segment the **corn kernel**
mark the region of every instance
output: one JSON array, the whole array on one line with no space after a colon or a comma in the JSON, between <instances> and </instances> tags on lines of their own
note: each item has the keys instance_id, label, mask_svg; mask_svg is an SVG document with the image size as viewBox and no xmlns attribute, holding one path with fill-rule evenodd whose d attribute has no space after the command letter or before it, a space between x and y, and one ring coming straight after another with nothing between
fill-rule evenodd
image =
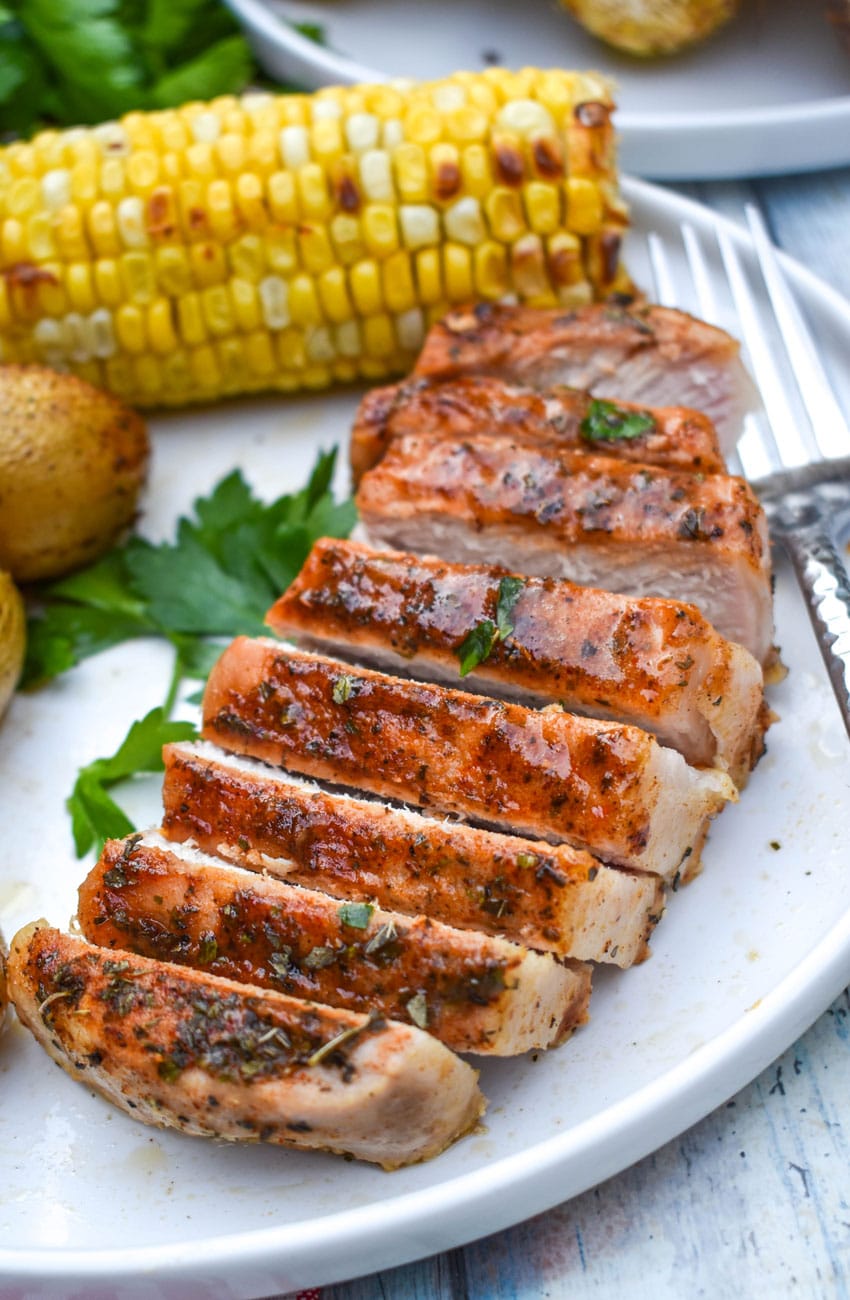
<instances>
[{"instance_id":1,"label":"corn kernel","mask_svg":"<svg viewBox=\"0 0 850 1300\"><path fill-rule=\"evenodd\" d=\"M146 200L145 215L146 228L151 242L160 243L175 238L178 232L178 219L173 188L166 186L160 186L152 191Z\"/></svg>"},{"instance_id":2,"label":"corn kernel","mask_svg":"<svg viewBox=\"0 0 850 1300\"><path fill-rule=\"evenodd\" d=\"M474 250L474 272L476 292L483 298L493 300L501 298L509 292L510 286L507 264L507 253L504 245L493 240L486 240Z\"/></svg>"},{"instance_id":3,"label":"corn kernel","mask_svg":"<svg viewBox=\"0 0 850 1300\"><path fill-rule=\"evenodd\" d=\"M54 227L53 222L47 213L40 212L28 217L26 228L26 241L30 260L37 262L44 261L57 255L57 247L54 238Z\"/></svg>"},{"instance_id":4,"label":"corn kernel","mask_svg":"<svg viewBox=\"0 0 850 1300\"><path fill-rule=\"evenodd\" d=\"M566 223L569 229L579 234L590 234L600 227L602 219L602 203L598 186L591 181L580 177L570 177L565 183L566 205Z\"/></svg>"},{"instance_id":5,"label":"corn kernel","mask_svg":"<svg viewBox=\"0 0 850 1300\"><path fill-rule=\"evenodd\" d=\"M126 176L129 187L138 195L145 195L157 185L160 173L160 162L157 153L145 151L131 153L126 163Z\"/></svg>"},{"instance_id":6,"label":"corn kernel","mask_svg":"<svg viewBox=\"0 0 850 1300\"><path fill-rule=\"evenodd\" d=\"M45 207L51 212L57 212L71 202L71 173L66 169L62 168L46 172L41 181L42 197Z\"/></svg>"},{"instance_id":7,"label":"corn kernel","mask_svg":"<svg viewBox=\"0 0 850 1300\"><path fill-rule=\"evenodd\" d=\"M268 329L277 330L285 328L291 321L290 296L290 288L285 281L278 276L270 275L259 282L258 289L263 320Z\"/></svg>"},{"instance_id":8,"label":"corn kernel","mask_svg":"<svg viewBox=\"0 0 850 1300\"><path fill-rule=\"evenodd\" d=\"M111 392L121 397L128 398L133 394L134 378L132 363L130 358L119 353L106 361L104 367L106 379L106 385Z\"/></svg>"},{"instance_id":9,"label":"corn kernel","mask_svg":"<svg viewBox=\"0 0 850 1300\"><path fill-rule=\"evenodd\" d=\"M295 177L290 171L277 171L270 176L268 184L268 192L271 214L274 221L285 224L296 224L301 216L297 196Z\"/></svg>"},{"instance_id":10,"label":"corn kernel","mask_svg":"<svg viewBox=\"0 0 850 1300\"><path fill-rule=\"evenodd\" d=\"M63 283L63 268L60 263L45 262L40 268L41 274L35 285L37 314L57 317L65 314L70 309Z\"/></svg>"},{"instance_id":11,"label":"corn kernel","mask_svg":"<svg viewBox=\"0 0 850 1300\"><path fill-rule=\"evenodd\" d=\"M466 104L446 113L445 126L449 139L459 144L465 144L485 140L489 133L489 121L487 115L473 105Z\"/></svg>"},{"instance_id":12,"label":"corn kernel","mask_svg":"<svg viewBox=\"0 0 850 1300\"><path fill-rule=\"evenodd\" d=\"M98 176L96 168L90 164L79 164L72 169L70 187L70 201L80 205L84 212L88 212L93 204L97 201L98 191Z\"/></svg>"},{"instance_id":13,"label":"corn kernel","mask_svg":"<svg viewBox=\"0 0 850 1300\"><path fill-rule=\"evenodd\" d=\"M447 203L457 198L462 189L462 175L460 167L460 152L455 144L448 143L439 143L434 145L429 154L431 196L441 202Z\"/></svg>"},{"instance_id":14,"label":"corn kernel","mask_svg":"<svg viewBox=\"0 0 850 1300\"><path fill-rule=\"evenodd\" d=\"M141 248L146 246L148 241L143 200L137 196L129 196L124 198L119 202L116 213L116 221L119 235L125 247L130 248Z\"/></svg>"},{"instance_id":15,"label":"corn kernel","mask_svg":"<svg viewBox=\"0 0 850 1300\"><path fill-rule=\"evenodd\" d=\"M344 265L349 265L364 255L365 247L361 235L361 224L357 217L342 213L333 217L329 226L331 238L337 259Z\"/></svg>"},{"instance_id":16,"label":"corn kernel","mask_svg":"<svg viewBox=\"0 0 850 1300\"><path fill-rule=\"evenodd\" d=\"M238 231L238 220L234 210L231 185L227 180L220 179L211 182L207 191L206 210L208 214L210 227L215 238L224 242L231 240Z\"/></svg>"},{"instance_id":17,"label":"corn kernel","mask_svg":"<svg viewBox=\"0 0 850 1300\"><path fill-rule=\"evenodd\" d=\"M215 394L221 390L222 377L216 356L212 348L206 344L193 349L190 355L190 367L195 382L201 391Z\"/></svg>"},{"instance_id":18,"label":"corn kernel","mask_svg":"<svg viewBox=\"0 0 850 1300\"><path fill-rule=\"evenodd\" d=\"M506 187L495 187L485 201L484 207L491 232L494 238L506 243L511 243L527 231L521 198L516 192Z\"/></svg>"},{"instance_id":19,"label":"corn kernel","mask_svg":"<svg viewBox=\"0 0 850 1300\"><path fill-rule=\"evenodd\" d=\"M559 190L555 185L537 181L531 181L526 185L524 193L525 212L530 229L538 234L553 234L561 227L561 207Z\"/></svg>"},{"instance_id":20,"label":"corn kernel","mask_svg":"<svg viewBox=\"0 0 850 1300\"><path fill-rule=\"evenodd\" d=\"M318 284L319 296L324 313L328 320L335 322L340 322L350 318L353 313L352 305L348 294L346 278L344 270L339 267L332 267L319 277Z\"/></svg>"},{"instance_id":21,"label":"corn kernel","mask_svg":"<svg viewBox=\"0 0 850 1300\"><path fill-rule=\"evenodd\" d=\"M188 258L184 249L177 247L165 247L157 250L155 254L155 275L160 291L171 297L178 298L192 289L192 278Z\"/></svg>"},{"instance_id":22,"label":"corn kernel","mask_svg":"<svg viewBox=\"0 0 850 1300\"><path fill-rule=\"evenodd\" d=\"M152 302L156 295L156 281L153 260L147 253L137 252L123 255L119 260L126 299L139 305L146 305Z\"/></svg>"},{"instance_id":23,"label":"corn kernel","mask_svg":"<svg viewBox=\"0 0 850 1300\"><path fill-rule=\"evenodd\" d=\"M419 307L415 307L396 315L395 320L395 326L399 347L408 352L418 352L421 348L425 334L424 317Z\"/></svg>"},{"instance_id":24,"label":"corn kernel","mask_svg":"<svg viewBox=\"0 0 850 1300\"><path fill-rule=\"evenodd\" d=\"M249 280L236 277L230 281L229 288L232 302L233 314L237 327L244 332L257 330L262 323L259 298L256 285Z\"/></svg>"},{"instance_id":25,"label":"corn kernel","mask_svg":"<svg viewBox=\"0 0 850 1300\"><path fill-rule=\"evenodd\" d=\"M369 316L362 322L364 346L367 355L377 358L387 357L396 351L396 338L391 317L383 313Z\"/></svg>"},{"instance_id":26,"label":"corn kernel","mask_svg":"<svg viewBox=\"0 0 850 1300\"><path fill-rule=\"evenodd\" d=\"M353 266L349 274L349 285L358 315L363 316L380 311L383 306L380 271L377 262L371 259L364 259Z\"/></svg>"},{"instance_id":27,"label":"corn kernel","mask_svg":"<svg viewBox=\"0 0 850 1300\"><path fill-rule=\"evenodd\" d=\"M325 171L317 163L310 163L299 169L297 176L298 193L302 215L305 219L322 221L331 215L333 205L331 200Z\"/></svg>"},{"instance_id":28,"label":"corn kernel","mask_svg":"<svg viewBox=\"0 0 850 1300\"><path fill-rule=\"evenodd\" d=\"M486 238L487 233L481 210L481 205L477 199L469 197L460 200L446 210L443 217L446 234L453 241L474 246Z\"/></svg>"},{"instance_id":29,"label":"corn kernel","mask_svg":"<svg viewBox=\"0 0 850 1300\"><path fill-rule=\"evenodd\" d=\"M336 328L334 336L337 353L343 357L355 359L360 356L361 348L361 341L359 324L356 320L350 319L339 324Z\"/></svg>"},{"instance_id":30,"label":"corn kernel","mask_svg":"<svg viewBox=\"0 0 850 1300\"><path fill-rule=\"evenodd\" d=\"M302 371L306 364L306 354L304 346L304 336L300 329L291 328L281 332L277 339L277 353L280 364L284 369Z\"/></svg>"},{"instance_id":31,"label":"corn kernel","mask_svg":"<svg viewBox=\"0 0 850 1300\"><path fill-rule=\"evenodd\" d=\"M377 204L369 204L362 214L362 228L365 244L369 252L380 259L396 251L399 246L396 212L395 208L389 205Z\"/></svg>"},{"instance_id":32,"label":"corn kernel","mask_svg":"<svg viewBox=\"0 0 850 1300\"><path fill-rule=\"evenodd\" d=\"M443 124L441 114L429 106L421 103L411 107L403 117L405 138L410 141L424 145L430 145L440 140L443 130Z\"/></svg>"},{"instance_id":33,"label":"corn kernel","mask_svg":"<svg viewBox=\"0 0 850 1300\"><path fill-rule=\"evenodd\" d=\"M94 356L100 359L106 359L112 357L116 350L116 342L113 328L112 315L107 309L101 307L93 311L89 317L89 321L91 344L91 350Z\"/></svg>"},{"instance_id":34,"label":"corn kernel","mask_svg":"<svg viewBox=\"0 0 850 1300\"><path fill-rule=\"evenodd\" d=\"M178 202L181 226L185 239L189 241L208 238L210 232L209 219L206 209L206 187L195 179L187 179L180 182L178 189Z\"/></svg>"},{"instance_id":35,"label":"corn kernel","mask_svg":"<svg viewBox=\"0 0 850 1300\"><path fill-rule=\"evenodd\" d=\"M581 259L581 245L578 237L568 232L560 232L547 239L547 264L551 280L557 288L566 288L584 280L584 271Z\"/></svg>"},{"instance_id":36,"label":"corn kernel","mask_svg":"<svg viewBox=\"0 0 850 1300\"><path fill-rule=\"evenodd\" d=\"M32 335L36 350L46 364L54 367L63 365L65 361L64 334L61 323L53 318L42 318L34 326Z\"/></svg>"},{"instance_id":37,"label":"corn kernel","mask_svg":"<svg viewBox=\"0 0 850 1300\"><path fill-rule=\"evenodd\" d=\"M257 330L247 336L244 342L245 359L247 367L252 374L264 378L272 375L276 367L276 363L269 334L262 330Z\"/></svg>"},{"instance_id":38,"label":"corn kernel","mask_svg":"<svg viewBox=\"0 0 850 1300\"><path fill-rule=\"evenodd\" d=\"M152 348L157 354L166 354L176 348L178 342L174 327L170 300L159 298L149 306L147 316L148 334Z\"/></svg>"},{"instance_id":39,"label":"corn kernel","mask_svg":"<svg viewBox=\"0 0 850 1300\"><path fill-rule=\"evenodd\" d=\"M190 245L189 254L194 282L200 288L223 282L227 277L227 267L223 249L219 244L210 242Z\"/></svg>"},{"instance_id":40,"label":"corn kernel","mask_svg":"<svg viewBox=\"0 0 850 1300\"><path fill-rule=\"evenodd\" d=\"M322 323L323 315L316 288L315 282L308 274L298 274L289 283L289 303L292 322L300 326L316 325Z\"/></svg>"},{"instance_id":41,"label":"corn kernel","mask_svg":"<svg viewBox=\"0 0 850 1300\"><path fill-rule=\"evenodd\" d=\"M439 248L420 251L415 258L416 276L419 300L426 305L438 303L442 301L444 295L441 270L441 258Z\"/></svg>"},{"instance_id":42,"label":"corn kernel","mask_svg":"<svg viewBox=\"0 0 850 1300\"><path fill-rule=\"evenodd\" d=\"M291 125L283 128L280 134L279 141L281 158L285 167L293 171L298 170L310 162L309 138L306 128L300 125Z\"/></svg>"},{"instance_id":43,"label":"corn kernel","mask_svg":"<svg viewBox=\"0 0 850 1300\"><path fill-rule=\"evenodd\" d=\"M292 230L278 231L270 230L264 238L264 250L269 269L276 273L288 276L294 273L299 267L299 260L296 236Z\"/></svg>"},{"instance_id":44,"label":"corn kernel","mask_svg":"<svg viewBox=\"0 0 850 1300\"><path fill-rule=\"evenodd\" d=\"M231 296L227 285L214 285L202 291L200 295L203 314L208 332L214 336L223 336L231 334L234 329L234 317Z\"/></svg>"},{"instance_id":45,"label":"corn kernel","mask_svg":"<svg viewBox=\"0 0 850 1300\"><path fill-rule=\"evenodd\" d=\"M187 399L192 395L194 386L189 357L185 350L177 348L161 359L162 390L161 395L163 400L170 403L176 400L182 401Z\"/></svg>"},{"instance_id":46,"label":"corn kernel","mask_svg":"<svg viewBox=\"0 0 850 1300\"><path fill-rule=\"evenodd\" d=\"M371 203L394 203L395 195L390 154L386 150L374 149L365 151L358 159L358 168L361 186L365 196Z\"/></svg>"},{"instance_id":47,"label":"corn kernel","mask_svg":"<svg viewBox=\"0 0 850 1300\"><path fill-rule=\"evenodd\" d=\"M302 263L305 269L313 275L317 275L332 267L335 261L333 251L326 228L322 225L302 226L299 235L299 250Z\"/></svg>"},{"instance_id":48,"label":"corn kernel","mask_svg":"<svg viewBox=\"0 0 850 1300\"><path fill-rule=\"evenodd\" d=\"M235 185L236 206L240 217L249 230L257 231L264 230L269 222L262 181L258 176L250 172L245 172L237 178Z\"/></svg>"},{"instance_id":49,"label":"corn kernel","mask_svg":"<svg viewBox=\"0 0 850 1300\"><path fill-rule=\"evenodd\" d=\"M69 301L74 310L84 313L91 313L97 305L97 301L92 282L91 265L87 262L75 262L68 266L65 275L65 286Z\"/></svg>"},{"instance_id":50,"label":"corn kernel","mask_svg":"<svg viewBox=\"0 0 850 1300\"><path fill-rule=\"evenodd\" d=\"M207 142L199 142L189 146L185 152L186 168L188 176L202 182L208 182L216 178L218 171L215 156L211 144Z\"/></svg>"},{"instance_id":51,"label":"corn kernel","mask_svg":"<svg viewBox=\"0 0 850 1300\"><path fill-rule=\"evenodd\" d=\"M318 326L307 331L305 339L305 346L308 359L312 362L320 364L327 364L333 362L336 358L336 351L331 334L326 326Z\"/></svg>"},{"instance_id":52,"label":"corn kernel","mask_svg":"<svg viewBox=\"0 0 850 1300\"><path fill-rule=\"evenodd\" d=\"M340 156L344 150L343 136L339 120L332 118L324 118L314 123L310 131L310 142L312 155L316 162L326 167L330 161Z\"/></svg>"},{"instance_id":53,"label":"corn kernel","mask_svg":"<svg viewBox=\"0 0 850 1300\"><path fill-rule=\"evenodd\" d=\"M348 118L345 125L345 133L348 146L354 153L376 148L379 144L380 120L373 113L352 113Z\"/></svg>"},{"instance_id":54,"label":"corn kernel","mask_svg":"<svg viewBox=\"0 0 850 1300\"><path fill-rule=\"evenodd\" d=\"M104 159L101 165L100 174L100 191L103 197L113 202L118 201L125 192L125 171L123 159L111 156Z\"/></svg>"},{"instance_id":55,"label":"corn kernel","mask_svg":"<svg viewBox=\"0 0 850 1300\"><path fill-rule=\"evenodd\" d=\"M456 243L449 243L445 246L443 262L445 290L450 301L456 302L471 298L473 294L473 281L471 255L468 249Z\"/></svg>"},{"instance_id":56,"label":"corn kernel","mask_svg":"<svg viewBox=\"0 0 850 1300\"><path fill-rule=\"evenodd\" d=\"M180 336L184 343L190 346L203 343L207 337L207 332L202 308L200 295L192 291L177 300L177 323Z\"/></svg>"},{"instance_id":57,"label":"corn kernel","mask_svg":"<svg viewBox=\"0 0 850 1300\"><path fill-rule=\"evenodd\" d=\"M144 316L141 308L125 303L116 310L114 321L117 338L121 346L125 351L136 354L141 354L146 346L146 338Z\"/></svg>"},{"instance_id":58,"label":"corn kernel","mask_svg":"<svg viewBox=\"0 0 850 1300\"><path fill-rule=\"evenodd\" d=\"M384 262L382 268L383 295L386 306L391 312L402 313L412 308L416 302L415 287L409 255L403 250L387 258Z\"/></svg>"},{"instance_id":59,"label":"corn kernel","mask_svg":"<svg viewBox=\"0 0 850 1300\"><path fill-rule=\"evenodd\" d=\"M6 196L6 209L8 214L13 217L20 218L24 217L38 209L40 198L40 187L38 181L31 177L22 177L13 181Z\"/></svg>"},{"instance_id":60,"label":"corn kernel","mask_svg":"<svg viewBox=\"0 0 850 1300\"><path fill-rule=\"evenodd\" d=\"M422 145L415 143L402 143L394 150L393 157L395 180L402 203L416 204L425 203L430 196L430 182L427 157Z\"/></svg>"},{"instance_id":61,"label":"corn kernel","mask_svg":"<svg viewBox=\"0 0 850 1300\"><path fill-rule=\"evenodd\" d=\"M423 204L402 204L399 209L399 218L403 243L406 248L413 250L438 244L440 239L440 220L436 209Z\"/></svg>"},{"instance_id":62,"label":"corn kernel","mask_svg":"<svg viewBox=\"0 0 850 1300\"><path fill-rule=\"evenodd\" d=\"M94 267L94 275L95 291L100 302L106 306L117 306L124 301L124 291L118 262L110 257L96 260Z\"/></svg>"},{"instance_id":63,"label":"corn kernel","mask_svg":"<svg viewBox=\"0 0 850 1300\"><path fill-rule=\"evenodd\" d=\"M514 289L522 297L536 300L552 293L545 263L543 245L539 235L528 234L515 242L511 250L511 267Z\"/></svg>"},{"instance_id":64,"label":"corn kernel","mask_svg":"<svg viewBox=\"0 0 850 1300\"><path fill-rule=\"evenodd\" d=\"M463 189L467 195L480 199L485 198L492 188L493 182L489 151L484 145L472 144L464 148L461 154L461 173Z\"/></svg>"},{"instance_id":65,"label":"corn kernel","mask_svg":"<svg viewBox=\"0 0 850 1300\"><path fill-rule=\"evenodd\" d=\"M24 225L18 220L7 218L2 224L2 255L4 264L9 267L28 259L28 251L26 245L26 233Z\"/></svg>"},{"instance_id":66,"label":"corn kernel","mask_svg":"<svg viewBox=\"0 0 850 1300\"><path fill-rule=\"evenodd\" d=\"M246 152L244 136L229 132L219 137L215 145L215 152L224 175L228 177L236 177L245 167Z\"/></svg>"}]
</instances>

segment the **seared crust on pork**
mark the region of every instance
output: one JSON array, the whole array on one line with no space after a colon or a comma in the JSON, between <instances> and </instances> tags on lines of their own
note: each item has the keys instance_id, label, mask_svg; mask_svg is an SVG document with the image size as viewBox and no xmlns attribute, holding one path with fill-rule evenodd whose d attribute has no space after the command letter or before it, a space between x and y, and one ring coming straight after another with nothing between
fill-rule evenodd
<instances>
[{"instance_id":1,"label":"seared crust on pork","mask_svg":"<svg viewBox=\"0 0 850 1300\"><path fill-rule=\"evenodd\" d=\"M602 452L613 457L706 473L724 472L726 468L712 422L700 412L678 407L649 410L631 402L604 403L579 390L559 386L540 391L513 386L491 376L471 375L445 381L414 378L392 386L373 389L362 399L353 425L350 456L355 483L378 462L393 439L408 433L458 439L481 433L546 442L566 447ZM640 417L637 421L622 420L623 414Z\"/></svg>"},{"instance_id":2,"label":"seared crust on pork","mask_svg":"<svg viewBox=\"0 0 850 1300\"><path fill-rule=\"evenodd\" d=\"M636 596L655 595L696 604L722 635L745 646L763 664L772 652L773 626L769 545L765 514L745 480L727 475L702 476L483 435L457 443L408 435L394 441L379 464L363 477L356 500L368 537L386 545L461 562L489 561L526 574L559 577Z\"/></svg>"},{"instance_id":3,"label":"seared crust on pork","mask_svg":"<svg viewBox=\"0 0 850 1300\"><path fill-rule=\"evenodd\" d=\"M519 577L492 566L456 565L403 553L377 551L355 542L325 538L317 542L295 581L272 608L266 621L278 635L320 652L364 659L373 666L537 705L555 703L590 716L621 720L643 727L680 752L692 765L722 765L740 785L762 751L765 721L761 668L744 648L721 638L694 606L668 600L630 598L552 578ZM504 577L515 579L510 635L494 641L487 657L460 681L460 650L470 630L488 619L495 627Z\"/></svg>"},{"instance_id":4,"label":"seared crust on pork","mask_svg":"<svg viewBox=\"0 0 850 1300\"><path fill-rule=\"evenodd\" d=\"M238 638L225 650L209 676L203 704L203 735L223 747L314 777L541 838L572 843L618 865L638 867L672 879L688 854L697 859L708 821L735 792L724 773L692 770L680 756L637 728L579 717L556 707L542 711L385 675L261 640Z\"/></svg>"},{"instance_id":5,"label":"seared crust on pork","mask_svg":"<svg viewBox=\"0 0 850 1300\"><path fill-rule=\"evenodd\" d=\"M423 914L451 925L505 937L531 947L591 961L612 962L624 968L648 956L648 940L664 909L664 891L657 877L615 870L572 848L506 835L453 821L427 818L417 812L327 791L248 758L236 757L203 742L164 746L164 832L171 840L190 841L239 865L348 899L371 901L407 915Z\"/></svg>"},{"instance_id":6,"label":"seared crust on pork","mask_svg":"<svg viewBox=\"0 0 850 1300\"><path fill-rule=\"evenodd\" d=\"M597 396L657 407L686 406L704 413L716 426L724 452L729 453L740 434L745 413L759 405L757 391L740 361L740 343L723 331L676 309L652 305L616 305L608 302L566 310L488 303L453 310L430 330L415 369L418 375L443 379L478 373L539 389L558 384L586 390Z\"/></svg>"},{"instance_id":7,"label":"seared crust on pork","mask_svg":"<svg viewBox=\"0 0 850 1300\"><path fill-rule=\"evenodd\" d=\"M298 1000L277 992L252 988L213 975L94 946L38 922L21 930L12 942L8 969L10 993L19 1017L52 1058L74 1077L143 1122L198 1135L350 1154L390 1169L434 1156L475 1125L484 1107L475 1072L434 1038L412 1026Z\"/></svg>"},{"instance_id":8,"label":"seared crust on pork","mask_svg":"<svg viewBox=\"0 0 850 1300\"><path fill-rule=\"evenodd\" d=\"M124 841L110 841L80 889L78 918L85 938L104 946L169 961L297 997L419 1025L456 1051L505 1056L558 1045L587 1017L591 968L529 951L505 940L447 926L422 916L412 918L362 903L343 902L326 894L250 873L182 845L170 845L155 836L133 836Z\"/></svg>"}]
</instances>

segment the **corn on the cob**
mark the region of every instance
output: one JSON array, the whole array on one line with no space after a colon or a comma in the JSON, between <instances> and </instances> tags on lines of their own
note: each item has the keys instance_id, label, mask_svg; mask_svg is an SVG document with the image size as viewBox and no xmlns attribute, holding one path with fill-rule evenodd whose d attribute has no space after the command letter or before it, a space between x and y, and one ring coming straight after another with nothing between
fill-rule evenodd
<instances>
[{"instance_id":1,"label":"corn on the cob","mask_svg":"<svg viewBox=\"0 0 850 1300\"><path fill-rule=\"evenodd\" d=\"M50 132L0 150L0 361L35 361L65 368L140 405L172 404L264 389L320 388L334 381L375 380L408 368L429 324L455 302L512 298L538 305L576 305L626 285L618 254L627 212L617 190L608 87L596 74L492 69L436 82L329 88L311 96L254 94L126 118L90 129Z\"/></svg>"}]
</instances>

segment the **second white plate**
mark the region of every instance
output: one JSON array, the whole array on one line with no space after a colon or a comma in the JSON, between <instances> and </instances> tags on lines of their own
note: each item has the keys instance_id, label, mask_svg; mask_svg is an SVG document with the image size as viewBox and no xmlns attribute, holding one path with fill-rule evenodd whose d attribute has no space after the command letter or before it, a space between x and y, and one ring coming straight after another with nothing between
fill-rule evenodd
<instances>
[{"instance_id":1,"label":"second white plate","mask_svg":"<svg viewBox=\"0 0 850 1300\"><path fill-rule=\"evenodd\" d=\"M307 87L396 76L428 78L446 75L459 68L477 69L496 61L513 68L524 65L598 68L617 82L623 170L663 179L705 179L801 171L850 163L850 57L839 45L824 16L824 3L801 4L796 0L744 5L744 12L712 40L672 59L644 61L623 57L590 36L552 0L462 0L335 0L331 3L297 0L226 0L250 33L261 62L274 75ZM323 49L277 18L322 25L330 45Z\"/></svg>"}]
</instances>

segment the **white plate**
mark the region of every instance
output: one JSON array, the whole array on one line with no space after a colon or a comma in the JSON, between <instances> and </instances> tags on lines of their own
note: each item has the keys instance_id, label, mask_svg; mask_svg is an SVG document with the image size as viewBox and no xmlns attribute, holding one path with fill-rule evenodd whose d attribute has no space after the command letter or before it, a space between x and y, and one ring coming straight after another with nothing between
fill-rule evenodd
<instances>
[{"instance_id":1,"label":"white plate","mask_svg":"<svg viewBox=\"0 0 850 1300\"><path fill-rule=\"evenodd\" d=\"M226 0L250 33L260 60L273 75L311 88L332 83L380 79L385 76L438 77L460 68L481 68L494 57L510 68L525 65L598 68L617 80L623 169L634 174L667 179L703 179L801 171L850 163L850 61L823 17L824 1L779 0L745 6L745 12L710 41L670 60L639 61L616 53L589 35L551 0L461 0L333 0L333 4L308 0ZM319 23L325 30L330 47L323 50L274 16Z\"/></svg>"},{"instance_id":2,"label":"white plate","mask_svg":"<svg viewBox=\"0 0 850 1300\"><path fill-rule=\"evenodd\" d=\"M0 1291L4 1295L84 1295L185 1298L190 1282L206 1297L254 1297L365 1273L448 1248L534 1214L610 1176L689 1126L753 1077L815 1018L850 978L850 911L847 900L848 745L799 597L783 569L777 591L779 637L791 676L771 696L783 720L771 731L769 749L741 803L725 812L710 836L703 877L674 896L654 941L653 959L634 971L599 970L592 1004L593 1020L564 1048L545 1056L485 1064L481 1082L490 1102L485 1128L431 1163L392 1174L330 1157L226 1146L146 1129L60 1073L17 1026L0 1042ZM163 697L168 657L159 646L139 642L90 661L46 691L16 699L0 734L0 919L7 933L39 914L67 923L83 868L74 859L62 803L78 764L113 749L131 720ZM317 447L341 439L355 406L352 394L296 400L264 400L158 419L148 530L157 537L170 531L175 514L237 463L266 494L278 493L303 477ZM850 350L850 307L798 267L791 275L833 364ZM684 215L708 238L717 216L647 185L628 183L638 232L653 227L671 242ZM151 778L132 788L133 812L142 823L158 815L158 781ZM630 252L636 273L646 275L638 237Z\"/></svg>"}]
</instances>

